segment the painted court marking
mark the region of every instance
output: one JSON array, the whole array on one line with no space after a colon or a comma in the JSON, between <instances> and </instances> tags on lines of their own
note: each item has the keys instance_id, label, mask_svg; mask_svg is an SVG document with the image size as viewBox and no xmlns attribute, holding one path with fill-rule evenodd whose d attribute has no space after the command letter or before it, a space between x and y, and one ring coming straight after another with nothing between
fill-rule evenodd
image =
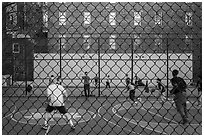
<instances>
[{"instance_id":1,"label":"painted court marking","mask_svg":"<svg viewBox=\"0 0 204 137\"><path fill-rule=\"evenodd\" d=\"M14 114L16 110L16 106L14 106L14 110L10 113L2 118L3 119L13 115Z\"/></svg>"},{"instance_id":2,"label":"painted court marking","mask_svg":"<svg viewBox=\"0 0 204 137\"><path fill-rule=\"evenodd\" d=\"M47 131L46 129L45 135L48 135L49 131L51 126L49 124Z\"/></svg>"},{"instance_id":3,"label":"painted court marking","mask_svg":"<svg viewBox=\"0 0 204 137\"><path fill-rule=\"evenodd\" d=\"M36 109L34 108L35 109L24 110L17 112L14 114L12 115L11 113L11 119L16 122L24 124L29 124L33 125L37 124L38 125L42 125L44 123L44 119L43 116L45 112L45 108ZM82 123L90 120L95 118L96 116L97 115L93 112L88 110L83 109L79 109L77 110L73 108L69 108L68 112L73 119L74 119L73 122L76 123ZM50 124L48 125L55 125L55 124L61 125L65 125L67 124L66 117L58 112L59 113L55 113L51 116L54 116L49 120ZM60 123L56 123L56 120L54 119L60 119L59 122Z\"/></svg>"},{"instance_id":4,"label":"painted court marking","mask_svg":"<svg viewBox=\"0 0 204 137\"><path fill-rule=\"evenodd\" d=\"M100 112L101 108L106 106L108 104L104 104L106 105L102 105L98 110L98 113L99 117L103 118L105 121L111 124L113 124L113 125L125 130L131 133L133 133L139 135L139 134L133 131L126 128L124 128L115 123L110 121L111 120L108 120L100 115Z\"/></svg>"},{"instance_id":5,"label":"painted court marking","mask_svg":"<svg viewBox=\"0 0 204 137\"><path fill-rule=\"evenodd\" d=\"M112 111L114 115L115 115L121 119L125 119L124 120L131 123L135 125L138 125L149 130L159 133L159 134L168 135L168 133L164 131L165 130L160 127L166 127L170 125L172 126L171 128L172 130L172 127L179 125L179 123L172 119L170 119L154 112L148 110L148 112L161 118L166 119L166 120L172 122L170 123L166 123L150 122L152 121L148 122L139 120L134 120L129 118L123 117L116 112L118 111L125 110L127 110L127 107L125 107L119 108L118 106L123 106L121 105L125 106L121 103L119 103L112 107ZM105 105L101 106L98 110L98 115L102 118L107 122L111 124L113 124L113 125L130 132L131 133L138 134L140 133L137 133L129 129L121 127L121 126L117 124L119 123L115 123L111 121L100 115L100 113L101 109L107 105L106 103ZM201 124L188 124L193 126L193 125L197 126ZM142 110L147 111L144 107L141 107ZM126 102L126 99L125 99L123 100L122 101L122 102ZM172 105L169 101L168 104ZM116 108L118 108L120 109L116 110ZM161 108L159 109L163 109L165 108ZM130 108L133 109L133 108L134 107ZM151 110L151 107L150 108ZM153 128L154 127L156 128ZM157 128L159 129L156 129Z\"/></svg>"},{"instance_id":6,"label":"painted court marking","mask_svg":"<svg viewBox=\"0 0 204 137\"><path fill-rule=\"evenodd\" d=\"M172 123L164 123L152 122L148 122L139 120L135 120L128 118L120 116L117 112L121 111L122 110L127 110L127 107L129 106L124 105L124 103L122 104L120 103L112 107L112 112L118 117L125 120L126 121L136 125L138 125L138 124L144 128L148 129L161 134L169 134L165 132L164 133L163 129L157 130L158 129L154 129L151 127L156 127L158 125L164 125L164 127L168 126L169 125L178 125L179 123L172 119L166 118L168 117L164 117L161 115L156 113L149 110L148 111L148 113L150 113L171 122ZM139 108L142 109L145 111L147 111L144 107ZM188 124L191 125L201 125L199 124ZM133 107L128 107L131 109L133 109ZM120 108L117 110L115 109ZM138 108L140 107L135 107ZM161 109L163 109L162 107ZM124 107L121 107L122 106Z\"/></svg>"},{"instance_id":7,"label":"painted court marking","mask_svg":"<svg viewBox=\"0 0 204 137\"><path fill-rule=\"evenodd\" d=\"M139 123L139 127L140 126L147 129L154 131L161 134L165 134L166 136L167 133L154 129L149 126L149 124L154 125L157 123L153 122L148 122L141 120L134 120L129 118L123 117L117 114L115 109L113 106L112 111L117 117L118 117L125 120L126 121L131 123L135 125L138 125Z\"/></svg>"}]
</instances>

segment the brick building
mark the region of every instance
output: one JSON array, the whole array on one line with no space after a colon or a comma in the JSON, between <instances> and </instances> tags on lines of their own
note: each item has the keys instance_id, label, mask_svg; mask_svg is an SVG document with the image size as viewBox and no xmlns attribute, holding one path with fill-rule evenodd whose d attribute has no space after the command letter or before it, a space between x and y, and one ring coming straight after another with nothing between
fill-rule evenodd
<instances>
[{"instance_id":1,"label":"brick building","mask_svg":"<svg viewBox=\"0 0 204 137\"><path fill-rule=\"evenodd\" d=\"M30 33L31 38L35 39L33 64L34 72L34 79L40 84L46 84L45 80L49 75L50 71L54 70L56 74L60 74L68 83L70 82L75 85L80 83L80 76L84 71L88 71L92 77L99 72L102 79L108 74L116 81L115 85L123 83L121 80L126 73L130 73L132 78L136 74L142 78L150 81L158 77L168 80L172 69L178 68L181 72L181 74L188 82L195 81L202 70L201 66L201 48L202 22L201 18L202 12L201 3L165 2L120 2L116 3L100 2L53 2L55 3L48 2L44 3L18 3L17 14L13 17L17 17L15 22L19 27L17 31L12 28L11 30L19 33L23 30ZM36 30L41 31L43 35L31 35L36 33Z\"/></svg>"},{"instance_id":2,"label":"brick building","mask_svg":"<svg viewBox=\"0 0 204 137\"><path fill-rule=\"evenodd\" d=\"M49 49L54 52L59 50L59 42L56 38L61 38L62 51L67 52L82 52L85 50L89 50L92 52L98 49L98 45L100 45L101 51L117 53L123 52L131 48L132 43L135 51L136 52L164 52L169 46L169 51L178 52L192 52L192 45L197 45L200 38L201 30L201 18L200 3L157 3L151 2L147 3L143 2L135 3L131 2L115 3L107 3L105 2L101 3L97 2L89 3L71 3L67 2L65 3L47 3L48 10L46 15L49 19L47 23L48 33L48 37L51 39L49 43L50 48ZM100 38L100 42L96 41Z\"/></svg>"}]
</instances>

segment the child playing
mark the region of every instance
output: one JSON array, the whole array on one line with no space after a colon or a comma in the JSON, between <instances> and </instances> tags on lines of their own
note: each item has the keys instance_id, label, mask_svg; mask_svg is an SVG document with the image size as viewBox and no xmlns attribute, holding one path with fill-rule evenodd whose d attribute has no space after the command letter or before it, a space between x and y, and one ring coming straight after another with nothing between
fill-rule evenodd
<instances>
[{"instance_id":1,"label":"child playing","mask_svg":"<svg viewBox=\"0 0 204 137\"><path fill-rule=\"evenodd\" d=\"M135 100L135 85L133 83L129 83L128 88L130 90L128 90L124 93L127 93L129 91L129 97L134 105L135 103L137 107L138 102Z\"/></svg>"},{"instance_id":2,"label":"child playing","mask_svg":"<svg viewBox=\"0 0 204 137\"><path fill-rule=\"evenodd\" d=\"M106 88L110 88L110 76L108 74L106 82Z\"/></svg>"},{"instance_id":3,"label":"child playing","mask_svg":"<svg viewBox=\"0 0 204 137\"><path fill-rule=\"evenodd\" d=\"M172 74L173 76L174 77L170 80L173 87L173 89L169 92L174 95L174 100L176 107L176 108L178 112L181 116L182 120L182 124L185 125L188 123L187 109L186 100L187 102L185 94L187 86L183 78L177 76L179 72L178 70L173 70Z\"/></svg>"},{"instance_id":4,"label":"child playing","mask_svg":"<svg viewBox=\"0 0 204 137\"><path fill-rule=\"evenodd\" d=\"M166 100L165 95L165 87L163 83L162 84L161 79L158 78L157 80L157 84L156 89L159 90L159 94L160 102L161 103L163 104L165 101Z\"/></svg>"},{"instance_id":5,"label":"child playing","mask_svg":"<svg viewBox=\"0 0 204 137\"><path fill-rule=\"evenodd\" d=\"M128 86L130 83L130 77L128 75L127 73L125 76L126 87L128 92L129 88Z\"/></svg>"}]
</instances>

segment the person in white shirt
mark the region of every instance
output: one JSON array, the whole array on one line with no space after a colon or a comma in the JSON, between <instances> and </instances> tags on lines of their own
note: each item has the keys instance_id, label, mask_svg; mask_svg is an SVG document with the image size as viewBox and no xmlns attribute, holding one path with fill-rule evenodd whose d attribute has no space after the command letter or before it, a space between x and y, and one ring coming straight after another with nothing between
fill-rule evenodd
<instances>
[{"instance_id":1,"label":"person in white shirt","mask_svg":"<svg viewBox=\"0 0 204 137\"><path fill-rule=\"evenodd\" d=\"M71 127L71 130L75 130L75 128L71 118L70 114L67 113L67 109L65 107L64 98L62 97L66 96L66 97L68 96L66 91L62 85L58 84L57 83L60 83L58 82L57 81L56 85L53 78L51 82L50 83L50 84L47 89L47 96L49 101L47 106L45 116L44 114L45 120L45 122L43 126L41 127L46 130L48 129L48 124L49 118L50 120L49 113L50 113L54 110L58 110L60 113L65 115L67 119L67 122L68 120Z\"/></svg>"}]
</instances>

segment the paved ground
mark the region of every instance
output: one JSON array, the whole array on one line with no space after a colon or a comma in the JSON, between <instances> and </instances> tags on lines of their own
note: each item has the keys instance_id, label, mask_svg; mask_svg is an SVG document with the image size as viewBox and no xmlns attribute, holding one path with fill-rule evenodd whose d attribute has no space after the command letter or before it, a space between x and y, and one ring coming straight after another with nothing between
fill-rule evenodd
<instances>
[{"instance_id":1,"label":"paved ground","mask_svg":"<svg viewBox=\"0 0 204 137\"><path fill-rule=\"evenodd\" d=\"M104 87L99 88L91 87L91 94L95 96L98 96L100 91L100 96L106 96L111 97L109 96L116 97L122 97L127 96L129 95L128 91L127 93L125 93L126 89L125 87L112 87L108 89ZM25 89L26 88L22 86L20 87L4 87L2 88L2 92L3 96L12 96L10 97L17 96L22 96L26 95ZM84 94L83 89L83 87L66 87L67 93L72 96L80 96ZM37 96L38 97L45 96L46 87L34 87L32 91L33 92L28 95L35 97ZM157 90L155 92L151 93L152 92L146 93L144 90L144 86L140 86L142 87L137 88L136 93L139 96L149 97L150 96L156 97L159 94ZM191 97L195 97L199 95L198 94L197 89L193 86L188 86L187 90L186 91L187 96ZM170 91L172 87L170 85L169 87L169 91ZM150 89L153 87L149 87Z\"/></svg>"},{"instance_id":2,"label":"paved ground","mask_svg":"<svg viewBox=\"0 0 204 137\"><path fill-rule=\"evenodd\" d=\"M45 97L9 97L3 97L2 108L2 134L4 135L8 134L13 135L19 134L23 135L27 134L34 135L43 135L48 132L49 135L62 134L73 134L86 135L88 134L93 135L97 134L104 135L108 134L115 135L140 134L144 135L155 134L155 135L160 134L171 134L175 135L186 134L195 134L202 135L202 108L197 106L194 99L189 100L188 106L189 112L188 110L190 124L184 126L179 123L181 119L177 113L174 106L171 101L167 101L163 106L154 98L149 98L148 100L142 97L142 101L137 105L132 105L129 99L122 97L111 97L107 98L103 97L91 97L87 99L83 97L70 97L66 102L66 106L70 115L74 118L74 123L76 124L76 128L75 132L70 132L70 127L66 123L65 118L58 113L53 113L53 117L50 121L51 128L47 131L43 130L39 127L44 121L42 117L45 111Z\"/></svg>"}]
</instances>

